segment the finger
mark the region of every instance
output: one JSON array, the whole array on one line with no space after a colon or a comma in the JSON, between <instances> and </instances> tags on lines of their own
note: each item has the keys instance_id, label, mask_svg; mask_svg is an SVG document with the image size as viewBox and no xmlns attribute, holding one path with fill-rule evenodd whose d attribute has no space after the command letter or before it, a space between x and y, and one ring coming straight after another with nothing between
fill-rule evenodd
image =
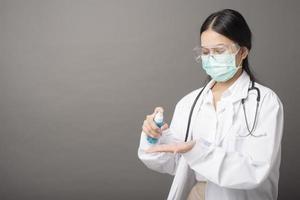
<instances>
[{"instance_id":1,"label":"finger","mask_svg":"<svg viewBox=\"0 0 300 200\"><path fill-rule=\"evenodd\" d=\"M161 128L162 132L163 131L169 128L168 124L166 123L165 122Z\"/></svg>"},{"instance_id":2,"label":"finger","mask_svg":"<svg viewBox=\"0 0 300 200\"><path fill-rule=\"evenodd\" d=\"M148 136L152 137L152 136L149 131L147 127L143 126L143 128L142 128L144 133Z\"/></svg>"},{"instance_id":3,"label":"finger","mask_svg":"<svg viewBox=\"0 0 300 200\"><path fill-rule=\"evenodd\" d=\"M143 130L146 134L147 135L151 137L155 137L156 139L157 135L155 133L154 135L151 129L148 125L147 121L145 120L143 123L143 127L142 128Z\"/></svg>"},{"instance_id":4,"label":"finger","mask_svg":"<svg viewBox=\"0 0 300 200\"><path fill-rule=\"evenodd\" d=\"M155 130L154 128L153 130L153 128L149 123L147 120L147 126L149 130L150 134L154 135L156 137L160 137L162 134L160 129L159 128Z\"/></svg>"},{"instance_id":5,"label":"finger","mask_svg":"<svg viewBox=\"0 0 300 200\"><path fill-rule=\"evenodd\" d=\"M153 146L145 150L145 152L149 153L160 152L161 152L163 148L162 145L156 145L154 146Z\"/></svg>"},{"instance_id":6,"label":"finger","mask_svg":"<svg viewBox=\"0 0 300 200\"><path fill-rule=\"evenodd\" d=\"M174 145L167 144L164 144L160 145L156 145L149 148L144 151L148 153L161 152L174 152Z\"/></svg>"},{"instance_id":7,"label":"finger","mask_svg":"<svg viewBox=\"0 0 300 200\"><path fill-rule=\"evenodd\" d=\"M181 142L176 144L181 148L179 149L186 149L190 148L194 146L196 142L197 141L193 140L188 142Z\"/></svg>"},{"instance_id":8,"label":"finger","mask_svg":"<svg viewBox=\"0 0 300 200\"><path fill-rule=\"evenodd\" d=\"M143 131L149 136L153 138L159 138L160 136L160 135L156 133L150 128L148 128L150 127L146 125L144 126L143 127Z\"/></svg>"},{"instance_id":9,"label":"finger","mask_svg":"<svg viewBox=\"0 0 300 200\"><path fill-rule=\"evenodd\" d=\"M146 124L146 120L144 120L142 128L143 132L145 132L148 136L150 134L149 129Z\"/></svg>"},{"instance_id":10,"label":"finger","mask_svg":"<svg viewBox=\"0 0 300 200\"><path fill-rule=\"evenodd\" d=\"M146 121L146 124L150 130L150 132L156 135L160 135L159 136L163 133L161 133L161 129L158 127L157 126L155 123L150 121ZM154 127L152 126L156 126L157 127ZM152 124L153 123L155 124Z\"/></svg>"},{"instance_id":11,"label":"finger","mask_svg":"<svg viewBox=\"0 0 300 200\"><path fill-rule=\"evenodd\" d=\"M187 149L191 149L196 143L196 142L197 141L193 140L186 143L186 145Z\"/></svg>"},{"instance_id":12,"label":"finger","mask_svg":"<svg viewBox=\"0 0 300 200\"><path fill-rule=\"evenodd\" d=\"M157 126L152 117L148 116L147 119L147 123L150 128L155 132L158 134L161 134L161 129Z\"/></svg>"},{"instance_id":13,"label":"finger","mask_svg":"<svg viewBox=\"0 0 300 200\"><path fill-rule=\"evenodd\" d=\"M157 131L154 131L150 124L149 123L148 119L147 121L148 117L147 115L147 119L145 121L144 119L143 126L147 131L147 133L155 135L155 137L157 137L161 135L161 133Z\"/></svg>"},{"instance_id":14,"label":"finger","mask_svg":"<svg viewBox=\"0 0 300 200\"><path fill-rule=\"evenodd\" d=\"M195 144L196 140L191 140L187 142L181 142L180 144L188 146Z\"/></svg>"},{"instance_id":15,"label":"finger","mask_svg":"<svg viewBox=\"0 0 300 200\"><path fill-rule=\"evenodd\" d=\"M182 143L178 145L177 152L182 153L184 153L190 151L193 147L195 145L196 141L192 141L188 142Z\"/></svg>"},{"instance_id":16,"label":"finger","mask_svg":"<svg viewBox=\"0 0 300 200\"><path fill-rule=\"evenodd\" d=\"M171 152L171 151L165 148L159 147L157 147L158 145L151 147L145 150L146 153L152 153L167 152Z\"/></svg>"}]
</instances>

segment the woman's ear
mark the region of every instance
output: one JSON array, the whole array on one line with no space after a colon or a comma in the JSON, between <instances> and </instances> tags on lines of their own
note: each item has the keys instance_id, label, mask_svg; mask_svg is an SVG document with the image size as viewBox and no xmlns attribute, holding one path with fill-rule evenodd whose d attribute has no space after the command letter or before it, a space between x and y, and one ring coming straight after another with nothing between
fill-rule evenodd
<instances>
[{"instance_id":1,"label":"woman's ear","mask_svg":"<svg viewBox=\"0 0 300 200\"><path fill-rule=\"evenodd\" d=\"M245 59L248 55L249 51L247 47L242 47L242 54L241 55L242 59Z\"/></svg>"}]
</instances>

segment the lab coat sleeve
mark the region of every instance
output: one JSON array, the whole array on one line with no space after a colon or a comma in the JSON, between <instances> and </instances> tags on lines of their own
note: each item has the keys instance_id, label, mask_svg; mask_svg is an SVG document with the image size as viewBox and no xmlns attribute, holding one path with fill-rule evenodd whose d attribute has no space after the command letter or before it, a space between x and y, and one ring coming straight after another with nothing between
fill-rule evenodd
<instances>
[{"instance_id":1,"label":"lab coat sleeve","mask_svg":"<svg viewBox=\"0 0 300 200\"><path fill-rule=\"evenodd\" d=\"M179 154L175 154L167 152L163 152L147 153L144 150L154 145L165 144L166 144L178 141L174 135L179 124L178 123L179 119L178 102L175 107L175 109L169 128L163 131L162 135L156 144L150 144L147 140L147 134L142 131L140 138L140 142L138 150L138 156L141 161L149 168L155 171L162 173L167 173L171 175L175 175L175 173L179 159Z\"/></svg>"},{"instance_id":2,"label":"lab coat sleeve","mask_svg":"<svg viewBox=\"0 0 300 200\"><path fill-rule=\"evenodd\" d=\"M274 162L280 151L283 128L283 122L284 118L283 114L283 106L280 100L274 92L270 90L264 97L261 106L256 129L260 133L265 133L265 136L257 138L250 136L242 140L244 141L243 152L231 151L227 151L222 147L210 143L203 139L197 140L195 145L192 150L182 154L192 169L200 174L212 182L222 187L237 189L252 189L257 187L266 179L269 174Z\"/></svg>"}]
</instances>

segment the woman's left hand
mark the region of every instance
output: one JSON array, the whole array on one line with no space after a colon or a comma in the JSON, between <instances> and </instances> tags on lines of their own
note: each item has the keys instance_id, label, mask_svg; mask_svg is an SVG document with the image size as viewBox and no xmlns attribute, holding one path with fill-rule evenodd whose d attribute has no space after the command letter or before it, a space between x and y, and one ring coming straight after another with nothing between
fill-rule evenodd
<instances>
[{"instance_id":1,"label":"woman's left hand","mask_svg":"<svg viewBox=\"0 0 300 200\"><path fill-rule=\"evenodd\" d=\"M170 152L175 154L176 153L185 153L191 150L195 144L196 142L194 139L193 141L185 142L170 144L166 144L156 145L149 148L144 151L148 153L161 152Z\"/></svg>"}]
</instances>

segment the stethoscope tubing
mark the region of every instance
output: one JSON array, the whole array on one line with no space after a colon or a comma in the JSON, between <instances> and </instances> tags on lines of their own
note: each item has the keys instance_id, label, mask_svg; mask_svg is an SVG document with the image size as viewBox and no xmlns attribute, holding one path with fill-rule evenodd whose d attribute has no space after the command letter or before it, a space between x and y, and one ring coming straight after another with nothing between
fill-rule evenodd
<instances>
[{"instance_id":1,"label":"stethoscope tubing","mask_svg":"<svg viewBox=\"0 0 300 200\"><path fill-rule=\"evenodd\" d=\"M258 109L260 101L260 90L255 85L255 83L252 79L251 82L252 83L250 88L248 88L248 92L247 97L242 99L241 102L243 106L243 110L245 118L245 122L249 133L246 135L240 137L246 137L250 135L254 137L259 137L252 134L252 133L255 127L257 119ZM250 130L248 121L245 108L245 101L248 97L249 93L250 90L254 90L257 92L257 96L256 101L257 101L255 115L254 121L252 126L251 130ZM190 110L188 121L187 129L186 130L185 141L186 143L189 135L189 133L190 125L194 108L196 104L204 89L207 87L208 83L201 89L201 90L196 97L194 101ZM216 84L216 83L217 82L213 83Z\"/></svg>"}]
</instances>

